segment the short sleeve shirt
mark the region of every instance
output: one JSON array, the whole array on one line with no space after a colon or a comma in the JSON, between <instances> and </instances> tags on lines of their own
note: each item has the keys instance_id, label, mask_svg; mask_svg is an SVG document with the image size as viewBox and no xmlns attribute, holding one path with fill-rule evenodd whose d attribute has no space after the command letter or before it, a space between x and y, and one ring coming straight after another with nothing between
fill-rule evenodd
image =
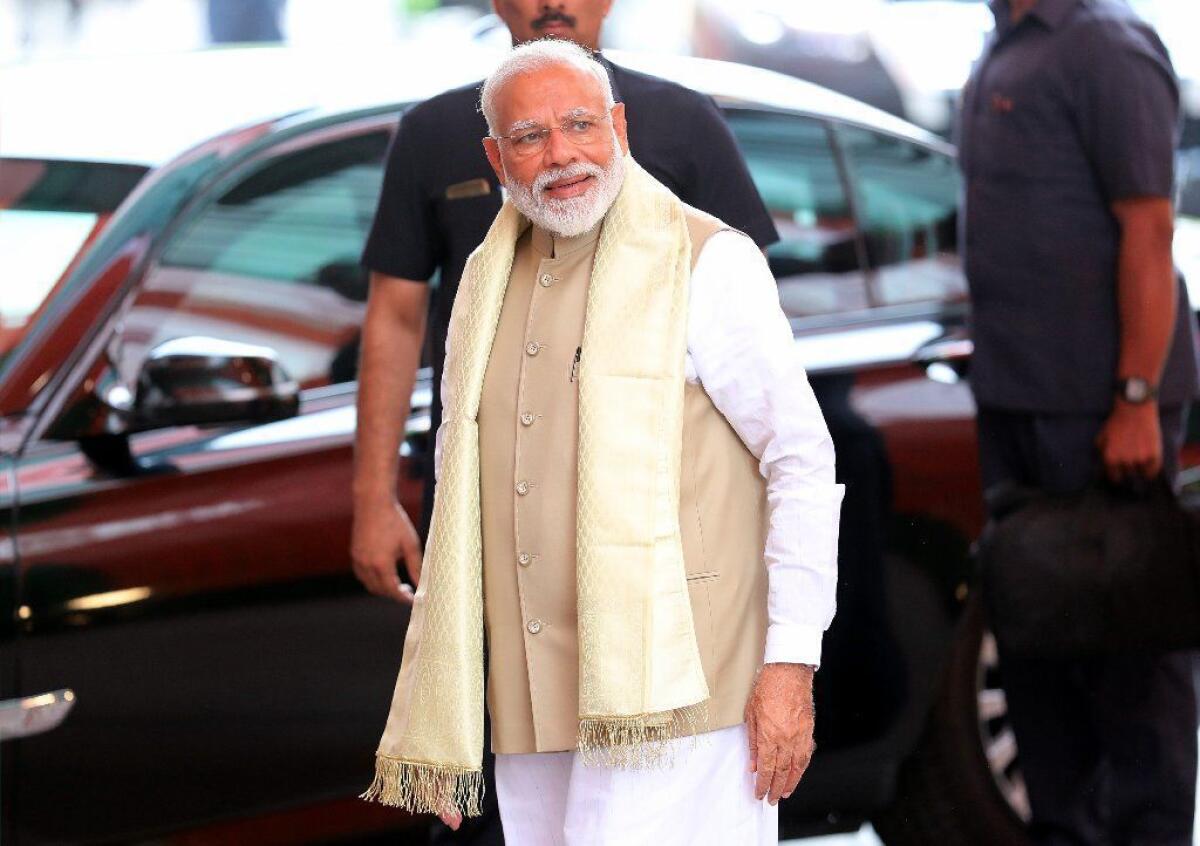
<instances>
[{"instance_id":1,"label":"short sleeve shirt","mask_svg":"<svg viewBox=\"0 0 1200 846\"><path fill-rule=\"evenodd\" d=\"M1041 0L1015 25L1010 21L1007 0L993 0L997 25L965 88L958 125L959 159L965 178L961 235L972 302L972 389L983 406L1048 413L1106 413L1111 407L1119 346L1116 289L1120 229L1110 206L1117 199L1173 196L1174 154L1179 128L1179 88L1168 55L1154 30L1118 0ZM1163 404L1183 403L1195 395L1196 359L1186 290L1180 283L1179 318L1159 393Z\"/></svg>"},{"instance_id":2,"label":"short sleeve shirt","mask_svg":"<svg viewBox=\"0 0 1200 846\"><path fill-rule=\"evenodd\" d=\"M451 309L466 259L484 237L501 204L500 186L483 152L482 139L487 133L486 121L478 109L480 82L441 94L412 108L403 116L389 152L381 196L362 260L367 269L406 279L427 280L438 270L440 280L431 295L428 339L434 374L433 425L440 419L439 386ZM732 135L711 98L668 81L620 68L601 58L613 84L615 98L626 105L630 151L639 164L684 201L747 233L763 248L779 239L772 221L754 185Z\"/></svg>"}]
</instances>

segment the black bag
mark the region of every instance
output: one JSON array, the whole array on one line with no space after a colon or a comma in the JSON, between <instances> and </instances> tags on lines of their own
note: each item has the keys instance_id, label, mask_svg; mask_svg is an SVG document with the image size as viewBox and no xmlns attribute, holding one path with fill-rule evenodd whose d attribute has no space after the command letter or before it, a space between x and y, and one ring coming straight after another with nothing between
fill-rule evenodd
<instances>
[{"instance_id":1,"label":"black bag","mask_svg":"<svg viewBox=\"0 0 1200 846\"><path fill-rule=\"evenodd\" d=\"M984 597L992 627L1002 649L1010 654L1044 658L1074 658L1115 653L1160 652L1200 646L1200 519L1183 508L1166 480L1161 478L1134 489L1099 483L1075 494L1054 495L1030 489L998 486L985 494L992 517L978 543Z\"/></svg>"}]
</instances>

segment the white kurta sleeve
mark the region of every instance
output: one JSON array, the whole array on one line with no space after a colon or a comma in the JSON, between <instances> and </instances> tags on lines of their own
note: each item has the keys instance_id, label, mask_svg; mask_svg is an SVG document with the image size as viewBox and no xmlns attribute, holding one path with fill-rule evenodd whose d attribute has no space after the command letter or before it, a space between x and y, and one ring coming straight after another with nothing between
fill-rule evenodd
<instances>
[{"instance_id":1,"label":"white kurta sleeve","mask_svg":"<svg viewBox=\"0 0 1200 846\"><path fill-rule=\"evenodd\" d=\"M797 352L789 323L780 306L777 285L762 254L752 240L738 232L724 231L711 236L702 249L691 280L688 325L688 352L701 386L759 462L759 468L766 481L769 523L764 556L768 574L768 626L764 662L789 662L819 665L822 637L835 614L839 517L844 487L835 482L833 442Z\"/></svg>"}]
</instances>

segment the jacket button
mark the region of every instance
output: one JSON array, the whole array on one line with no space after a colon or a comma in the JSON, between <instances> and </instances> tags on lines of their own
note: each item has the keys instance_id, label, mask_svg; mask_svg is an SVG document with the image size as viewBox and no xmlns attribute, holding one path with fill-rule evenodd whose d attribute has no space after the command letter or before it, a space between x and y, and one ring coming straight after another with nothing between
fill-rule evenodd
<instances>
[{"instance_id":1,"label":"jacket button","mask_svg":"<svg viewBox=\"0 0 1200 846\"><path fill-rule=\"evenodd\" d=\"M528 481L522 480L516 484L516 490L517 494L522 496L526 495L529 491L529 486Z\"/></svg>"},{"instance_id":2,"label":"jacket button","mask_svg":"<svg viewBox=\"0 0 1200 846\"><path fill-rule=\"evenodd\" d=\"M527 343L526 348L527 355L533 356L537 354L539 350L539 344L535 341L531 341Z\"/></svg>"},{"instance_id":3,"label":"jacket button","mask_svg":"<svg viewBox=\"0 0 1200 846\"><path fill-rule=\"evenodd\" d=\"M532 561L532 557L530 553L526 552L521 552L518 556L518 563L524 567L529 565Z\"/></svg>"},{"instance_id":4,"label":"jacket button","mask_svg":"<svg viewBox=\"0 0 1200 846\"><path fill-rule=\"evenodd\" d=\"M550 287L554 281L554 277L549 274L543 274L540 278L540 284L544 287Z\"/></svg>"},{"instance_id":5,"label":"jacket button","mask_svg":"<svg viewBox=\"0 0 1200 846\"><path fill-rule=\"evenodd\" d=\"M521 413L520 419L522 424L526 426L530 426L534 422L535 418L533 414L529 412Z\"/></svg>"},{"instance_id":6,"label":"jacket button","mask_svg":"<svg viewBox=\"0 0 1200 846\"><path fill-rule=\"evenodd\" d=\"M532 634L537 634L542 629L542 621L535 619L527 622L527 630Z\"/></svg>"}]
</instances>

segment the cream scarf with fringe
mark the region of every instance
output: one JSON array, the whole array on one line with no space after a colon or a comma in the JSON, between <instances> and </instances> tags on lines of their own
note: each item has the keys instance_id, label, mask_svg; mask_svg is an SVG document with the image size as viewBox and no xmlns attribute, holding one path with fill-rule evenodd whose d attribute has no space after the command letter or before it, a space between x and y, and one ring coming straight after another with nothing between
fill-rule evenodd
<instances>
[{"instance_id":1,"label":"cream scarf with fringe","mask_svg":"<svg viewBox=\"0 0 1200 846\"><path fill-rule=\"evenodd\" d=\"M577 608L579 650L579 748L592 763L623 767L659 764L666 740L699 732L706 721L708 693L693 626L678 519L688 296L691 245L681 202L627 155L622 188L602 223L587 296L578 391ZM448 380L442 437L442 461L424 559L389 717L377 752L375 779L362 797L417 812L479 814L482 795L484 657L478 415L483 382L524 217L506 201L480 247L470 256L452 309L445 366Z\"/></svg>"}]
</instances>

